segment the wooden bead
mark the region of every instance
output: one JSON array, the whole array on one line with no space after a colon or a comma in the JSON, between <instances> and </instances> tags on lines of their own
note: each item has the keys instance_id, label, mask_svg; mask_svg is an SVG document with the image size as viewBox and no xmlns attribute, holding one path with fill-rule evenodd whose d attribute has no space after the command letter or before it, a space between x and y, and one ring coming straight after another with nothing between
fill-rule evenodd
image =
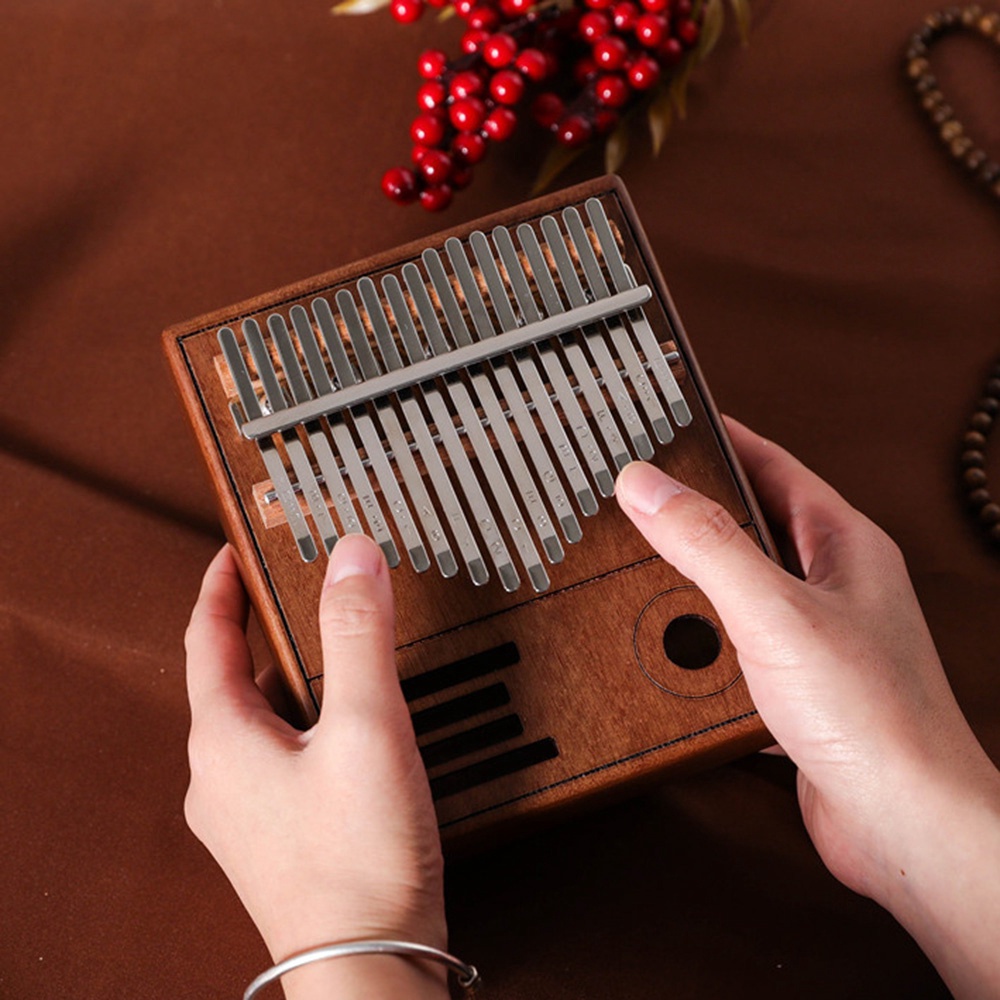
<instances>
[{"instance_id":1,"label":"wooden bead","mask_svg":"<svg viewBox=\"0 0 1000 1000\"><path fill-rule=\"evenodd\" d=\"M921 105L926 112L932 112L944 99L943 93L937 89L933 89L924 94L921 100Z\"/></svg>"},{"instance_id":2,"label":"wooden bead","mask_svg":"<svg viewBox=\"0 0 1000 1000\"><path fill-rule=\"evenodd\" d=\"M963 483L968 487L973 488L982 487L986 485L988 478L984 470L979 468L972 468L965 470L962 476Z\"/></svg>"},{"instance_id":3,"label":"wooden bead","mask_svg":"<svg viewBox=\"0 0 1000 1000\"><path fill-rule=\"evenodd\" d=\"M978 30L985 36L992 38L1000 28L1000 16L995 13L990 13L983 16L977 23Z\"/></svg>"},{"instance_id":4,"label":"wooden bead","mask_svg":"<svg viewBox=\"0 0 1000 1000\"><path fill-rule=\"evenodd\" d=\"M994 502L990 502L981 508L978 514L979 522L985 525L992 525L1000 522L1000 505Z\"/></svg>"},{"instance_id":5,"label":"wooden bead","mask_svg":"<svg viewBox=\"0 0 1000 1000\"><path fill-rule=\"evenodd\" d=\"M980 148L974 148L967 155L965 161L965 165L968 170L975 173L986 161L988 157L985 151Z\"/></svg>"},{"instance_id":6,"label":"wooden bead","mask_svg":"<svg viewBox=\"0 0 1000 1000\"><path fill-rule=\"evenodd\" d=\"M949 148L952 156L956 159L963 159L973 146L973 140L969 137L965 135L959 135L949 142Z\"/></svg>"},{"instance_id":7,"label":"wooden bead","mask_svg":"<svg viewBox=\"0 0 1000 1000\"><path fill-rule=\"evenodd\" d=\"M924 58L916 58L909 61L907 65L907 73L911 79L916 80L926 73L929 68L928 60Z\"/></svg>"},{"instance_id":8,"label":"wooden bead","mask_svg":"<svg viewBox=\"0 0 1000 1000\"><path fill-rule=\"evenodd\" d=\"M982 412L995 416L1000 408L1000 400L992 396L987 396L978 400L976 404L976 410Z\"/></svg>"},{"instance_id":9,"label":"wooden bead","mask_svg":"<svg viewBox=\"0 0 1000 1000\"><path fill-rule=\"evenodd\" d=\"M976 450L968 450L963 452L960 458L960 463L963 468L977 467L981 468L985 466L985 455L982 451Z\"/></svg>"},{"instance_id":10,"label":"wooden bead","mask_svg":"<svg viewBox=\"0 0 1000 1000\"><path fill-rule=\"evenodd\" d=\"M916 81L915 88L918 93L923 94L937 87L937 81L935 77L929 73L923 75Z\"/></svg>"},{"instance_id":11,"label":"wooden bead","mask_svg":"<svg viewBox=\"0 0 1000 1000\"><path fill-rule=\"evenodd\" d=\"M961 20L963 24L968 27L974 27L979 18L982 16L982 9L980 5L974 4L963 9L961 13Z\"/></svg>"},{"instance_id":12,"label":"wooden bead","mask_svg":"<svg viewBox=\"0 0 1000 1000\"><path fill-rule=\"evenodd\" d=\"M977 509L991 502L992 498L988 490L984 488L977 488L968 494L968 500L971 506Z\"/></svg>"},{"instance_id":13,"label":"wooden bead","mask_svg":"<svg viewBox=\"0 0 1000 1000\"><path fill-rule=\"evenodd\" d=\"M980 411L976 411L970 420L970 425L972 429L985 432L991 429L993 422L993 418L991 414Z\"/></svg>"},{"instance_id":14,"label":"wooden bead","mask_svg":"<svg viewBox=\"0 0 1000 1000\"><path fill-rule=\"evenodd\" d=\"M943 142L949 143L963 134L963 127L960 122L953 118L944 123L941 127L939 134Z\"/></svg>"},{"instance_id":15,"label":"wooden bead","mask_svg":"<svg viewBox=\"0 0 1000 1000\"><path fill-rule=\"evenodd\" d=\"M986 395L995 398L1000 398L1000 378L994 377L989 380L986 385L985 390Z\"/></svg>"},{"instance_id":16,"label":"wooden bead","mask_svg":"<svg viewBox=\"0 0 1000 1000\"><path fill-rule=\"evenodd\" d=\"M954 112L953 108L946 103L938 106L931 116L932 121L938 125L942 125L953 119Z\"/></svg>"},{"instance_id":17,"label":"wooden bead","mask_svg":"<svg viewBox=\"0 0 1000 1000\"><path fill-rule=\"evenodd\" d=\"M963 438L963 443L967 449L981 449L985 446L987 439L985 435L977 431L968 431Z\"/></svg>"},{"instance_id":18,"label":"wooden bead","mask_svg":"<svg viewBox=\"0 0 1000 1000\"><path fill-rule=\"evenodd\" d=\"M988 535L991 540L996 543L1000 543L1000 524L993 524L988 531Z\"/></svg>"}]
</instances>

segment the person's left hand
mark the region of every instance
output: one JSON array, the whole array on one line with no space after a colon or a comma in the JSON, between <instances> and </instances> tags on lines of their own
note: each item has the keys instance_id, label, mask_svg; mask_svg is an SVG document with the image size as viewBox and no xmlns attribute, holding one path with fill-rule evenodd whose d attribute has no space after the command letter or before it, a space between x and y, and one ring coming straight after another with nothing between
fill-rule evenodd
<instances>
[{"instance_id":1,"label":"person's left hand","mask_svg":"<svg viewBox=\"0 0 1000 1000\"><path fill-rule=\"evenodd\" d=\"M245 634L247 602L232 549L226 545L210 565L186 635L188 687L192 718L189 746L191 782L184 808L188 823L223 868L258 927L276 961L318 944L361 938L396 938L446 948L440 841L428 784L394 666L393 602L388 570L377 544L361 535L340 539L328 566L319 611L324 663L324 693L320 720L304 733L281 720L256 684ZM386 959L346 959L331 964L390 961Z\"/></svg>"}]
</instances>

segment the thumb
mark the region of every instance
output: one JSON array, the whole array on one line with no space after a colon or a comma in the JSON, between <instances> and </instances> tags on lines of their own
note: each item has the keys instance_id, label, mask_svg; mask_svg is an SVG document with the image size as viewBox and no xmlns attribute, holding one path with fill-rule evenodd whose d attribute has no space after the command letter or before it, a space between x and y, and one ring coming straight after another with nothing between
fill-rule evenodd
<instances>
[{"instance_id":1,"label":"thumb","mask_svg":"<svg viewBox=\"0 0 1000 1000\"><path fill-rule=\"evenodd\" d=\"M632 462L619 475L615 490L619 505L641 533L659 554L705 593L726 624L755 614L771 603L776 592L784 590L790 577L768 558L721 505L692 490L648 463Z\"/></svg>"}]
</instances>

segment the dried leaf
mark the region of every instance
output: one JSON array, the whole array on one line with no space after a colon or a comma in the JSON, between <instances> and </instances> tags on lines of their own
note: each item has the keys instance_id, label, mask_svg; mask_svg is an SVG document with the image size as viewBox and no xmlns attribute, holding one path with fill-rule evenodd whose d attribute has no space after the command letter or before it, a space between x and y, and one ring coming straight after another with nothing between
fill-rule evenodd
<instances>
[{"instance_id":1,"label":"dried leaf","mask_svg":"<svg viewBox=\"0 0 1000 1000\"><path fill-rule=\"evenodd\" d=\"M450 4L439 9L437 16L437 22L444 22L452 18L456 13L456 8Z\"/></svg>"},{"instance_id":2,"label":"dried leaf","mask_svg":"<svg viewBox=\"0 0 1000 1000\"><path fill-rule=\"evenodd\" d=\"M539 194L549 187L554 180L583 152L586 147L568 147L557 142L552 147L544 160L531 190L531 196Z\"/></svg>"},{"instance_id":3,"label":"dried leaf","mask_svg":"<svg viewBox=\"0 0 1000 1000\"><path fill-rule=\"evenodd\" d=\"M671 81L668 93L672 104L678 118L683 121L686 117L686 96L687 88L692 71L697 60L693 52L679 69Z\"/></svg>"},{"instance_id":4,"label":"dried leaf","mask_svg":"<svg viewBox=\"0 0 1000 1000\"><path fill-rule=\"evenodd\" d=\"M695 52L697 62L703 62L713 51L721 36L725 20L725 14L722 0L706 0L699 39Z\"/></svg>"},{"instance_id":5,"label":"dried leaf","mask_svg":"<svg viewBox=\"0 0 1000 1000\"><path fill-rule=\"evenodd\" d=\"M629 144L629 128L627 120L622 120L608 138L605 144L604 154L605 172L611 174L617 173L627 157Z\"/></svg>"},{"instance_id":6,"label":"dried leaf","mask_svg":"<svg viewBox=\"0 0 1000 1000\"><path fill-rule=\"evenodd\" d=\"M390 0L340 0L342 1L334 5L331 11L334 15L358 15L370 13L389 5Z\"/></svg>"},{"instance_id":7,"label":"dried leaf","mask_svg":"<svg viewBox=\"0 0 1000 1000\"><path fill-rule=\"evenodd\" d=\"M749 43L749 36L751 24L751 10L749 0L731 0L731 4L738 28L742 44L745 46Z\"/></svg>"},{"instance_id":8,"label":"dried leaf","mask_svg":"<svg viewBox=\"0 0 1000 1000\"><path fill-rule=\"evenodd\" d=\"M648 119L653 156L658 156L664 142L669 132L673 118L673 100L669 90L661 89L649 106Z\"/></svg>"}]
</instances>

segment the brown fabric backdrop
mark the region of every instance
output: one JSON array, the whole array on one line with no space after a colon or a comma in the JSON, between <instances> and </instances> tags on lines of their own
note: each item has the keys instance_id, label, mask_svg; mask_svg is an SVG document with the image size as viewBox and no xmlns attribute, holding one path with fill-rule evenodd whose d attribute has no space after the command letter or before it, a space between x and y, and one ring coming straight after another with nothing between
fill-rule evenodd
<instances>
[{"instance_id":1,"label":"brown fabric backdrop","mask_svg":"<svg viewBox=\"0 0 1000 1000\"><path fill-rule=\"evenodd\" d=\"M184 826L186 712L180 639L202 570L221 540L206 479L159 353L164 326L524 199L546 145L528 128L480 168L474 184L442 218L391 206L377 190L382 169L406 158L418 50L457 35L457 25L400 27L387 16L332 19L328 1L7 0L0 26L0 471L0 638L3 660L0 699L0 996L14 998L235 997L268 957L227 882ZM959 698L992 755L1000 757L1000 698L996 651L1000 566L965 519L953 480L954 445L991 362L1000 353L999 214L941 155L900 79L901 47L927 9L918 0L760 1L750 49L727 42L693 82L690 116L655 163L637 141L624 173L720 406L797 452L900 541ZM880 909L840 887L823 869L802 830L787 762L752 759L670 787L452 869L449 900L454 949L484 970L483 1000L535 998L946 996L943 986L907 936ZM957 40L942 48L943 72L982 138L1000 150L996 50ZM601 171L599 156L587 156L566 177L573 182Z\"/></svg>"}]
</instances>

